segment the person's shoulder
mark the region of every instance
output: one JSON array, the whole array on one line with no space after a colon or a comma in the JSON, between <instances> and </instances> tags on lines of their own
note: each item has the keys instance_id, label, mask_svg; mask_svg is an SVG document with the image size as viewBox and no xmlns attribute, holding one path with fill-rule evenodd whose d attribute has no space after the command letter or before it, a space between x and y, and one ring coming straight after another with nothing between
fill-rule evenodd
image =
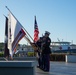
<instances>
[{"instance_id":1,"label":"person's shoulder","mask_svg":"<svg viewBox=\"0 0 76 75\"><path fill-rule=\"evenodd\" d=\"M47 41L50 42L51 42L51 39L48 37L47 36Z\"/></svg>"},{"instance_id":2,"label":"person's shoulder","mask_svg":"<svg viewBox=\"0 0 76 75\"><path fill-rule=\"evenodd\" d=\"M48 39L51 43L51 38L49 37L48 38Z\"/></svg>"},{"instance_id":3,"label":"person's shoulder","mask_svg":"<svg viewBox=\"0 0 76 75\"><path fill-rule=\"evenodd\" d=\"M49 40L52 40L50 39L52 38L48 37Z\"/></svg>"}]
</instances>

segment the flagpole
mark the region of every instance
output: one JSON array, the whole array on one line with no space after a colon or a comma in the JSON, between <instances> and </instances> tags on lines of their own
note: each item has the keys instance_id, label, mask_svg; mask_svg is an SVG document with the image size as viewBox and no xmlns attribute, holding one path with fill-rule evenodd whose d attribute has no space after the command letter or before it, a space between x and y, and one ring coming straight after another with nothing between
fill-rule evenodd
<instances>
[{"instance_id":1,"label":"flagpole","mask_svg":"<svg viewBox=\"0 0 76 75\"><path fill-rule=\"evenodd\" d=\"M13 14L7 6L5 6L8 10L14 17L14 18L20 23ZM25 28L21 25L26 32L33 41L34 41L30 34L29 34Z\"/></svg>"}]
</instances>

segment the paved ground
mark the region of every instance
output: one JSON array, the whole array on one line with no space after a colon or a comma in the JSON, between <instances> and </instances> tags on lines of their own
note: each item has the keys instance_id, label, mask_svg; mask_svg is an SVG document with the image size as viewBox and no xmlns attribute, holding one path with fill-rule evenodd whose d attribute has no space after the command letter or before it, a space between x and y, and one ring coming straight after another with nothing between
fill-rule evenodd
<instances>
[{"instance_id":1,"label":"paved ground","mask_svg":"<svg viewBox=\"0 0 76 75\"><path fill-rule=\"evenodd\" d=\"M50 62L50 72L45 72L41 70L38 68L36 68L36 75L76 75L76 63L71 63L59 62Z\"/></svg>"}]
</instances>

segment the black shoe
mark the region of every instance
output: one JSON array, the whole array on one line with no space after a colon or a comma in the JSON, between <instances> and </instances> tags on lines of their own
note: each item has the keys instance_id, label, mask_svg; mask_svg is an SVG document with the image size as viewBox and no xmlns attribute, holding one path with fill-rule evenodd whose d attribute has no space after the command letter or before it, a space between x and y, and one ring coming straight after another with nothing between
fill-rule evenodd
<instances>
[{"instance_id":1,"label":"black shoe","mask_svg":"<svg viewBox=\"0 0 76 75\"><path fill-rule=\"evenodd\" d=\"M49 72L49 70L45 69L44 68L44 72Z\"/></svg>"},{"instance_id":2,"label":"black shoe","mask_svg":"<svg viewBox=\"0 0 76 75\"><path fill-rule=\"evenodd\" d=\"M38 65L37 68L40 68Z\"/></svg>"}]
</instances>

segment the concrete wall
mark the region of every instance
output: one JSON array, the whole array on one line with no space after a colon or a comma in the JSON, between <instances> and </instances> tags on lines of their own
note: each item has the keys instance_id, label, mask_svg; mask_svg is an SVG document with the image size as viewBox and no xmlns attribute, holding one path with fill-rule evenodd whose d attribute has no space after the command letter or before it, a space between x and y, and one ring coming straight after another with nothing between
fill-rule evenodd
<instances>
[{"instance_id":1,"label":"concrete wall","mask_svg":"<svg viewBox=\"0 0 76 75\"><path fill-rule=\"evenodd\" d=\"M34 61L0 61L0 75L35 75L35 66L38 64Z\"/></svg>"},{"instance_id":2,"label":"concrete wall","mask_svg":"<svg viewBox=\"0 0 76 75\"><path fill-rule=\"evenodd\" d=\"M66 55L65 58L66 62L71 63L76 63L76 55Z\"/></svg>"}]
</instances>

